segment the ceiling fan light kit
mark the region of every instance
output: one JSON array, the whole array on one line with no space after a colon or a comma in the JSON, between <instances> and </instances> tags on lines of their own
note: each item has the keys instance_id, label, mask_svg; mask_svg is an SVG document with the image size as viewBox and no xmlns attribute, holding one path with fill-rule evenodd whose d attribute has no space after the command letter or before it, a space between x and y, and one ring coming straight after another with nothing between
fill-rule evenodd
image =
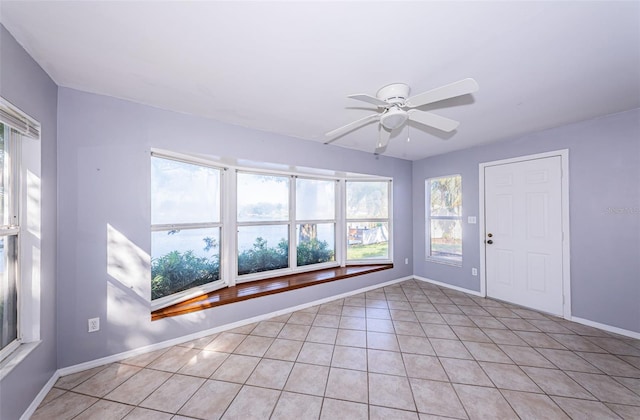
<instances>
[{"instance_id":1,"label":"ceiling fan light kit","mask_svg":"<svg viewBox=\"0 0 640 420\"><path fill-rule=\"evenodd\" d=\"M384 86L378 90L375 97L367 94L360 94L348 95L349 98L358 100L378 106L378 112L367 116L324 134L328 139L325 144L331 143L344 134L377 120L379 124L380 136L376 144L375 154L381 154L386 150L392 131L402 127L408 120L446 132L450 132L456 129L460 123L453 120L414 108L475 92L480 88L474 79L468 78L410 97L410 87L403 83L395 83Z\"/></svg>"},{"instance_id":2,"label":"ceiling fan light kit","mask_svg":"<svg viewBox=\"0 0 640 420\"><path fill-rule=\"evenodd\" d=\"M395 106L390 108L384 113L380 116L380 122L383 126L389 130L393 130L401 126L405 123L408 118L407 112L398 107Z\"/></svg>"}]
</instances>

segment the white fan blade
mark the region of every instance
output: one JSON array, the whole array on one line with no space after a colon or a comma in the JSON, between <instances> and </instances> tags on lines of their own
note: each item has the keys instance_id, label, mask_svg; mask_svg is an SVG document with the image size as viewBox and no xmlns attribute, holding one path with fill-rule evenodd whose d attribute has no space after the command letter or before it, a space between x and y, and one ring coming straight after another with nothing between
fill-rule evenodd
<instances>
[{"instance_id":1,"label":"white fan blade","mask_svg":"<svg viewBox=\"0 0 640 420\"><path fill-rule=\"evenodd\" d=\"M336 140L340 136L346 133L369 123L380 119L380 114L376 113L377 114L372 114L352 122L346 125L333 130L326 133L325 136L332 139L325 142L325 144L329 144Z\"/></svg>"},{"instance_id":2,"label":"white fan blade","mask_svg":"<svg viewBox=\"0 0 640 420\"><path fill-rule=\"evenodd\" d=\"M376 154L381 154L385 152L389 142L391 134L391 130L388 130L381 125L380 126L380 135L379 140L377 144L377 146L374 152Z\"/></svg>"},{"instance_id":3,"label":"white fan blade","mask_svg":"<svg viewBox=\"0 0 640 420\"><path fill-rule=\"evenodd\" d=\"M409 120L446 132L450 132L454 130L461 124L457 121L453 120L434 114L427 112L416 110L408 110Z\"/></svg>"},{"instance_id":4,"label":"white fan blade","mask_svg":"<svg viewBox=\"0 0 640 420\"><path fill-rule=\"evenodd\" d=\"M406 107L413 108L451 98L475 92L480 88L477 83L473 78L468 78L419 94L409 98L404 102Z\"/></svg>"},{"instance_id":5,"label":"white fan blade","mask_svg":"<svg viewBox=\"0 0 640 420\"><path fill-rule=\"evenodd\" d=\"M385 101L373 96L365 94L354 94L352 95L348 95L348 98L354 99L366 102L375 105L379 107L386 107L390 105Z\"/></svg>"}]
</instances>

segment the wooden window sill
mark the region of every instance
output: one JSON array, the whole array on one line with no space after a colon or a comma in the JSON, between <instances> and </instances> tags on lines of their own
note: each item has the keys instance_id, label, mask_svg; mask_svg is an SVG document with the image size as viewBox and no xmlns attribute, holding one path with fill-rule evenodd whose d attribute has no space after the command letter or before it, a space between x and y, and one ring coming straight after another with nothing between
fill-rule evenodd
<instances>
[{"instance_id":1,"label":"wooden window sill","mask_svg":"<svg viewBox=\"0 0 640 420\"><path fill-rule=\"evenodd\" d=\"M268 295L338 280L393 268L393 264L376 264L374 265L362 265L331 268L301 273L244 283L231 287L221 289L166 307L151 312L151 316L153 320L185 314L223 305Z\"/></svg>"}]
</instances>

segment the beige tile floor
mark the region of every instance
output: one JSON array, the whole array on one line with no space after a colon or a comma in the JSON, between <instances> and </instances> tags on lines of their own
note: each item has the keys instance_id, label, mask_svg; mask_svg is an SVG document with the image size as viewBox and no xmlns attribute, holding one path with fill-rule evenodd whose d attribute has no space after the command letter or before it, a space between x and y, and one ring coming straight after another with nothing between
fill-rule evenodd
<instances>
[{"instance_id":1,"label":"beige tile floor","mask_svg":"<svg viewBox=\"0 0 640 420\"><path fill-rule=\"evenodd\" d=\"M60 378L32 418L37 419L296 419L429 419L446 418L469 419L640 419L640 340L635 340L493 300L481 298L412 280L289 314Z\"/></svg>"}]
</instances>

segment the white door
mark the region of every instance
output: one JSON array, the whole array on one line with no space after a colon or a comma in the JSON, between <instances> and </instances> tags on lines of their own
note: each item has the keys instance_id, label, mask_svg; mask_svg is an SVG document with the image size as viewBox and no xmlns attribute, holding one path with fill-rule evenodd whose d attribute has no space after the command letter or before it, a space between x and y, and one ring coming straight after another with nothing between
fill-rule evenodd
<instances>
[{"instance_id":1,"label":"white door","mask_svg":"<svg viewBox=\"0 0 640 420\"><path fill-rule=\"evenodd\" d=\"M563 315L562 200L562 161L560 156L542 158L484 167L485 193L485 259L487 292L488 296L557 315Z\"/></svg>"}]
</instances>

